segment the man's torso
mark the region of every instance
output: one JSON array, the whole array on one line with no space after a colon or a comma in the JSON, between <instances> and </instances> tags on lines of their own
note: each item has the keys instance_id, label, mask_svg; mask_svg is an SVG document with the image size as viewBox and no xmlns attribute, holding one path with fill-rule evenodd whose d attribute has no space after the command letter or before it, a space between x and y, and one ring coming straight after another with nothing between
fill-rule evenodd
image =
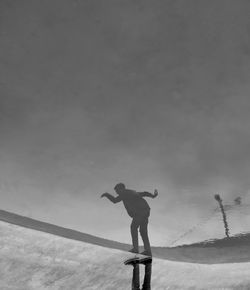
<instances>
[{"instance_id":1,"label":"man's torso","mask_svg":"<svg viewBox=\"0 0 250 290\"><path fill-rule=\"evenodd\" d=\"M130 217L134 218L135 217L148 217L150 213L150 208L146 200L141 197L137 192L133 190L125 189L123 193L120 196L128 213Z\"/></svg>"}]
</instances>

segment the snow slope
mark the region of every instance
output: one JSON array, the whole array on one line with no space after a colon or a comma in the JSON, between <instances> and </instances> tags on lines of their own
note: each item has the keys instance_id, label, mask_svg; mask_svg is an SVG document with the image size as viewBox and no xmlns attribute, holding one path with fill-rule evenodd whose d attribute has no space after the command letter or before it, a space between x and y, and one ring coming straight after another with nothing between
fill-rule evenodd
<instances>
[{"instance_id":1,"label":"snow slope","mask_svg":"<svg viewBox=\"0 0 250 290\"><path fill-rule=\"evenodd\" d=\"M82 241L71 239L67 239L64 237L32 229L11 223L0 221L0 289L36 290L45 289L53 290L84 289L97 289L108 290L117 289L121 290L131 289L132 267L123 265L123 260L132 255L120 250L100 246ZM191 263L172 261L162 259L154 258L152 266L152 276L151 283L152 289L160 290L163 289L250 289L250 275L249 277L250 266L250 262L240 263L208 264ZM192 249L192 245L180 248L175 248L176 258L179 249L179 257L185 254L184 250ZM248 249L247 245L238 245L242 252L242 258ZM232 256L237 252L237 244L230 244ZM202 253L205 245L195 244L196 254L199 248ZM206 248L215 251L218 249L211 244ZM144 266L141 266L141 280L144 273ZM127 246L121 244L121 248Z\"/></svg>"},{"instance_id":2,"label":"snow slope","mask_svg":"<svg viewBox=\"0 0 250 290\"><path fill-rule=\"evenodd\" d=\"M179 261L195 263L212 264L238 262L250 262L250 250L249 246L250 242L250 234L246 234L233 237L229 239L213 240L203 242L189 245L185 245L171 248L169 247L152 247L153 257L175 261ZM52 234L70 239L76 240L104 247L126 251L131 248L131 245L105 239L84 233L50 224L12 213L6 211L0 210L0 220L4 221L24 227Z\"/></svg>"}]
</instances>

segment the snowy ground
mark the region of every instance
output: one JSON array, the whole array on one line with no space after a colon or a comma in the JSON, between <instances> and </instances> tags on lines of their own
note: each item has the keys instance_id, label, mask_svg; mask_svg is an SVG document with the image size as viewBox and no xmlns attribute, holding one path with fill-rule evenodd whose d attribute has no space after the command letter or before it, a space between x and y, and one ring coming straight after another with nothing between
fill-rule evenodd
<instances>
[{"instance_id":1,"label":"snowy ground","mask_svg":"<svg viewBox=\"0 0 250 290\"><path fill-rule=\"evenodd\" d=\"M120 289L122 290L131 289L132 267L123 265L124 259L129 257L130 254L119 250L111 249L78 241L67 239L46 233L22 227L4 222L0 222L0 290L12 289L25 290L33 289L35 290L48 289L52 290L71 289L100 289L105 290ZM151 288L156 290L165 289L250 289L250 263L204 264L178 262L154 258L152 266ZM143 278L144 272L143 265L141 265L141 281Z\"/></svg>"}]
</instances>

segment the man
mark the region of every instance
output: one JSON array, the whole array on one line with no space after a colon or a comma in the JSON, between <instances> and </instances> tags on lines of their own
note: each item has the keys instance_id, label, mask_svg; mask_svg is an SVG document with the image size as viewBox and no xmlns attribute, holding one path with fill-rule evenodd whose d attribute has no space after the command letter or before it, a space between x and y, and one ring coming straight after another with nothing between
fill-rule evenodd
<instances>
[{"instance_id":1,"label":"man","mask_svg":"<svg viewBox=\"0 0 250 290\"><path fill-rule=\"evenodd\" d=\"M114 188L114 189L118 196L116 197L112 196L111 194L107 193L102 194L101 197L107 197L111 202L116 203L122 201L126 209L128 214L132 219L131 227L131 232L133 248L129 251L134 253L138 253L139 249L138 240L138 227L143 241L144 247L144 251L140 254L151 256L151 249L149 240L148 235L148 230L147 228L148 224L148 220L150 213L150 208L146 200L142 197L148 197L155 198L158 194L157 190L154 191L154 194L147 192L137 192L133 190L127 189L123 183L118 183Z\"/></svg>"}]
</instances>

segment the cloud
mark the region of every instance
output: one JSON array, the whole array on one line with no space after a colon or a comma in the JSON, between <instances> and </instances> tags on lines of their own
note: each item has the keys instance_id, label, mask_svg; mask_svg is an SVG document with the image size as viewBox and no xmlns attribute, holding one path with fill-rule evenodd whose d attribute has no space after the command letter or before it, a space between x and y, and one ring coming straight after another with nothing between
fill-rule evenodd
<instances>
[{"instance_id":1,"label":"cloud","mask_svg":"<svg viewBox=\"0 0 250 290\"><path fill-rule=\"evenodd\" d=\"M81 194L93 203L96 193L113 188L113 184L121 180L137 190L159 187L164 193L162 197L168 210L167 200L184 199L184 203L198 202L198 212L206 208L211 193L219 191L229 198L249 191L249 136L248 132L249 114L249 53L250 49L248 3L244 2L225 1L204 3L177 1L162 3L141 2L121 4L114 1L104 4L93 2L45 2L33 4L23 0L22 5L2 3L0 70L1 80L0 121L1 179L9 184L19 184L18 190L25 200L26 192L34 192L34 203L40 203L39 195L47 202L59 192L68 192L73 199Z\"/></svg>"}]
</instances>

